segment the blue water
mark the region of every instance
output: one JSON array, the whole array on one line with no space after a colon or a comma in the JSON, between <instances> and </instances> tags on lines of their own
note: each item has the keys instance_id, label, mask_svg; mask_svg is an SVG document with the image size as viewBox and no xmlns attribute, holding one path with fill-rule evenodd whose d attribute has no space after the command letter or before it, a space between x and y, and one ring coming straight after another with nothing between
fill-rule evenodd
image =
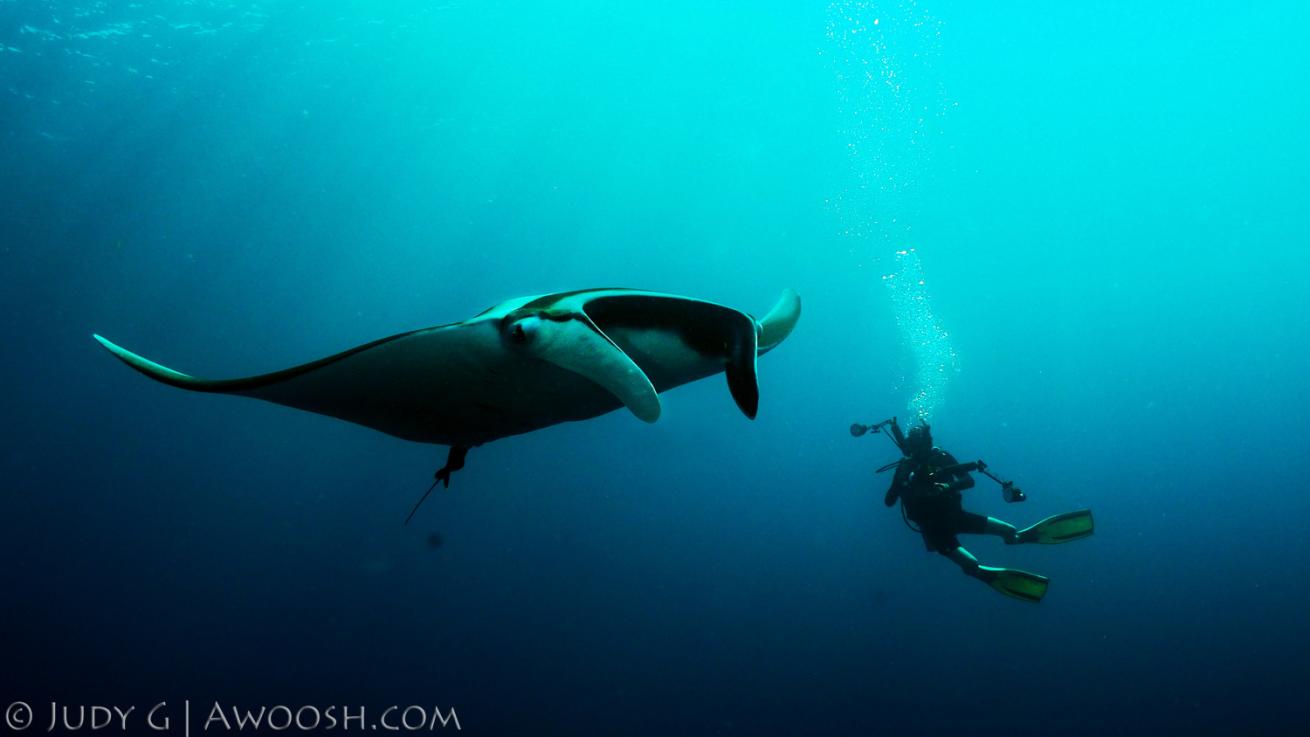
<instances>
[{"instance_id":1,"label":"blue water","mask_svg":"<svg viewBox=\"0 0 1310 737\"><path fill-rule=\"evenodd\" d=\"M10 704L225 705L436 705L457 710L464 733L501 735L989 735L1304 734L1308 724L1310 499L1304 487L1310 336L1306 3L825 3L155 2L0 0L0 418L0 708ZM279 369L407 329L464 319L507 297L615 284L683 294L762 314L786 286L800 292L806 309L794 336L760 361L761 407L757 421L743 419L717 376L667 393L660 422L647 426L623 412L484 445L406 528L400 523L446 453L333 420L251 400L176 392L126 369L90 340L95 331L176 369L223 378ZM1012 507L986 479L966 495L967 507L1021 524L1083 505L1096 511L1097 535L1069 545L1007 548L994 539L965 540L982 561L1050 575L1050 595L1036 606L1001 597L931 553L881 501L893 448L881 437L850 438L849 423L928 416L939 443L963 459L983 458L1031 495Z\"/></svg>"}]
</instances>

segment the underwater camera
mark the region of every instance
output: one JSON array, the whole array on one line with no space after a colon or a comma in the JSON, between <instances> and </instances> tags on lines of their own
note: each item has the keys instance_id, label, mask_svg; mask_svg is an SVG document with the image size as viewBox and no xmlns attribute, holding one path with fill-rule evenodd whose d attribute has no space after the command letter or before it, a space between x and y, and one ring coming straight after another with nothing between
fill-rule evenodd
<instances>
[{"instance_id":1,"label":"underwater camera","mask_svg":"<svg viewBox=\"0 0 1310 737\"><path fill-rule=\"evenodd\" d=\"M1006 482L1002 484L1002 495L1005 502L1010 503L1016 503L1026 501L1027 498L1025 493L1011 482Z\"/></svg>"}]
</instances>

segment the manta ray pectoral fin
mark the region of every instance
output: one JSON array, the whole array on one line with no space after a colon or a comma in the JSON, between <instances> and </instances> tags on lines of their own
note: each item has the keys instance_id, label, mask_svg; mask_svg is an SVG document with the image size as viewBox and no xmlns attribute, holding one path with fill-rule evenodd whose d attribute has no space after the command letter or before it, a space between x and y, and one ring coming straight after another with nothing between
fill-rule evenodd
<instances>
[{"instance_id":1,"label":"manta ray pectoral fin","mask_svg":"<svg viewBox=\"0 0 1310 737\"><path fill-rule=\"evenodd\" d=\"M147 359L119 346L97 334L93 334L93 338L116 357L135 370L160 382L178 387L201 391L212 391L212 382L196 378L163 366Z\"/></svg>"},{"instance_id":2,"label":"manta ray pectoral fin","mask_svg":"<svg viewBox=\"0 0 1310 737\"><path fill-rule=\"evenodd\" d=\"M798 322L801 312L801 300L795 291L791 289L786 289L772 308L760 322L759 353L764 353L775 347L788 337Z\"/></svg>"},{"instance_id":3,"label":"manta ray pectoral fin","mask_svg":"<svg viewBox=\"0 0 1310 737\"><path fill-rule=\"evenodd\" d=\"M530 349L537 357L589 379L612 393L637 417L646 422L654 422L660 417L661 409L659 397L650 380L631 358L595 325L584 313L575 313L546 320Z\"/></svg>"}]
</instances>

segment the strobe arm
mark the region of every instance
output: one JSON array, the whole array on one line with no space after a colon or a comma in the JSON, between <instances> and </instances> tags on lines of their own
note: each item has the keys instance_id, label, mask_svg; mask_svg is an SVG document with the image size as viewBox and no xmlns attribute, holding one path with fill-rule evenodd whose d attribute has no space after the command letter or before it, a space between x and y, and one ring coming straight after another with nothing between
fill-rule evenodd
<instances>
[{"instance_id":1,"label":"strobe arm","mask_svg":"<svg viewBox=\"0 0 1310 737\"><path fill-rule=\"evenodd\" d=\"M946 475L962 473L977 472L981 473L1001 486L1004 500L1009 503L1015 503L1025 501L1027 497L1025 493L1011 481L1002 478L992 473L985 462L981 460L959 464L941 469L937 473Z\"/></svg>"}]
</instances>

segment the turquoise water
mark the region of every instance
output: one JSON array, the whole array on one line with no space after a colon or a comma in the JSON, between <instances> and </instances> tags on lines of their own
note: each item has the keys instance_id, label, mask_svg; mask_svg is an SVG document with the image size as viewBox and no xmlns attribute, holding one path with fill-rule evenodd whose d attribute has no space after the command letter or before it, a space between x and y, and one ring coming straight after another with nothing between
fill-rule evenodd
<instances>
[{"instance_id":1,"label":"turquoise water","mask_svg":"<svg viewBox=\"0 0 1310 737\"><path fill-rule=\"evenodd\" d=\"M0 507L0 709L11 703L317 705L441 704L472 734L1295 734L1305 730L1307 497L1301 490L1310 366L1307 53L1307 4L737 3L114 2L0 0L0 336L4 340ZM785 287L801 293L805 313L790 340L760 360L760 416L746 421L716 376L669 392L654 426L619 412L477 447L449 490L435 493L408 528L400 524L446 452L276 405L172 391L123 368L90 339L94 331L178 370L223 378L279 369L405 330L465 319L510 296L623 285L707 299L761 315ZM939 443L963 459L983 458L1031 496L1008 506L988 480L965 494L968 508L1022 524L1084 505L1096 510L1097 535L1069 546L1008 548L991 539L965 539L982 561L1050 575L1051 593L1036 607L999 596L932 554L881 501L895 449L880 437L851 439L848 424L928 417Z\"/></svg>"}]
</instances>

